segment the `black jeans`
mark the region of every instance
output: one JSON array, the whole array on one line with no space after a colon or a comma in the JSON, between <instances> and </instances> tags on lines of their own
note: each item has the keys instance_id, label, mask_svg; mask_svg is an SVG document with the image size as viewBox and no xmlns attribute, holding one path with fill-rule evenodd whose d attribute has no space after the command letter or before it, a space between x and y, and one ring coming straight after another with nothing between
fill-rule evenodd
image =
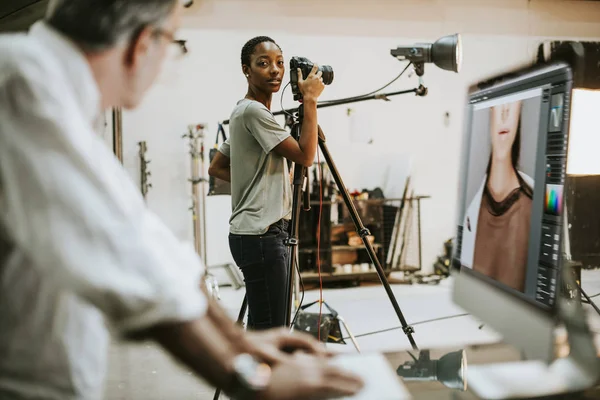
<instances>
[{"instance_id":1,"label":"black jeans","mask_svg":"<svg viewBox=\"0 0 600 400\"><path fill-rule=\"evenodd\" d=\"M289 280L289 255L286 241L288 237L287 226L287 221L281 220L269 227L268 231L262 235L241 235L229 234L229 240L230 250L235 261L244 276L246 287L246 294L248 301L248 328L258 330L268 329L274 327L285 326L286 304L288 295L287 288Z\"/></svg>"}]
</instances>

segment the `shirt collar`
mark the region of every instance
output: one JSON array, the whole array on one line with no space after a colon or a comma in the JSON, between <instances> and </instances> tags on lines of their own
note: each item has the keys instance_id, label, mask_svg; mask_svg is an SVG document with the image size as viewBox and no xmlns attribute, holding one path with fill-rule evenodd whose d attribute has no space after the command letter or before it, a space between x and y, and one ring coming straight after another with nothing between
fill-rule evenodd
<instances>
[{"instance_id":1,"label":"shirt collar","mask_svg":"<svg viewBox=\"0 0 600 400\"><path fill-rule=\"evenodd\" d=\"M43 46L56 55L57 60L66 73L69 80L73 84L73 88L79 104L82 104L82 109L89 121L94 122L101 111L100 98L100 93L91 69L83 53L73 42L43 21L38 21L30 28L30 35L34 37L45 45Z\"/></svg>"}]
</instances>

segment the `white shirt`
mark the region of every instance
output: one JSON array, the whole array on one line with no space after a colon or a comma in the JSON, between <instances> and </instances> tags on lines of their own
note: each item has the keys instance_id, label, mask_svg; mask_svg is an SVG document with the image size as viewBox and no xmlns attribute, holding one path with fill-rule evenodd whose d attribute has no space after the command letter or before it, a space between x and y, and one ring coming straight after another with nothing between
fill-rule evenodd
<instances>
[{"instance_id":1,"label":"white shirt","mask_svg":"<svg viewBox=\"0 0 600 400\"><path fill-rule=\"evenodd\" d=\"M179 241L145 205L139 191L107 146L93 130L93 123L100 114L100 94L89 65L79 50L54 30L40 21L33 27L29 35L0 35L0 398L102 399L109 337L107 327L119 335L135 332L161 322L195 319L205 314L207 301L198 288L204 268L192 247Z\"/></svg>"}]
</instances>

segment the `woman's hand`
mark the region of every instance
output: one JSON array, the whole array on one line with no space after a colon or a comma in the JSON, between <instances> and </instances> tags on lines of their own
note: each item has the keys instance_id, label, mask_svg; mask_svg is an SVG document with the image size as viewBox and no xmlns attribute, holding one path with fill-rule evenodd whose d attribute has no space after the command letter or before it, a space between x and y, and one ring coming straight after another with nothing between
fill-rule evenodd
<instances>
[{"instance_id":1,"label":"woman's hand","mask_svg":"<svg viewBox=\"0 0 600 400\"><path fill-rule=\"evenodd\" d=\"M318 71L318 65L314 64L312 69L308 76L304 79L303 77L301 69L298 69L298 87L303 96L304 102L308 101L312 101L316 102L318 98L321 94L325 86L323 82L322 75L322 71Z\"/></svg>"}]
</instances>

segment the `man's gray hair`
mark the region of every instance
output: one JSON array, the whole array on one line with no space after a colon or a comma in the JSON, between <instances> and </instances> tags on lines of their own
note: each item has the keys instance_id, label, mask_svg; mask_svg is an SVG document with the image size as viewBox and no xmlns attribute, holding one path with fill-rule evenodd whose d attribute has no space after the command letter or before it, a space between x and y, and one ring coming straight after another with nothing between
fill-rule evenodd
<instances>
[{"instance_id":1,"label":"man's gray hair","mask_svg":"<svg viewBox=\"0 0 600 400\"><path fill-rule=\"evenodd\" d=\"M100 51L113 47L123 41L129 40L147 26L157 26L170 15L180 0L51 0L49 4L46 19L50 25L89 51Z\"/></svg>"}]
</instances>

